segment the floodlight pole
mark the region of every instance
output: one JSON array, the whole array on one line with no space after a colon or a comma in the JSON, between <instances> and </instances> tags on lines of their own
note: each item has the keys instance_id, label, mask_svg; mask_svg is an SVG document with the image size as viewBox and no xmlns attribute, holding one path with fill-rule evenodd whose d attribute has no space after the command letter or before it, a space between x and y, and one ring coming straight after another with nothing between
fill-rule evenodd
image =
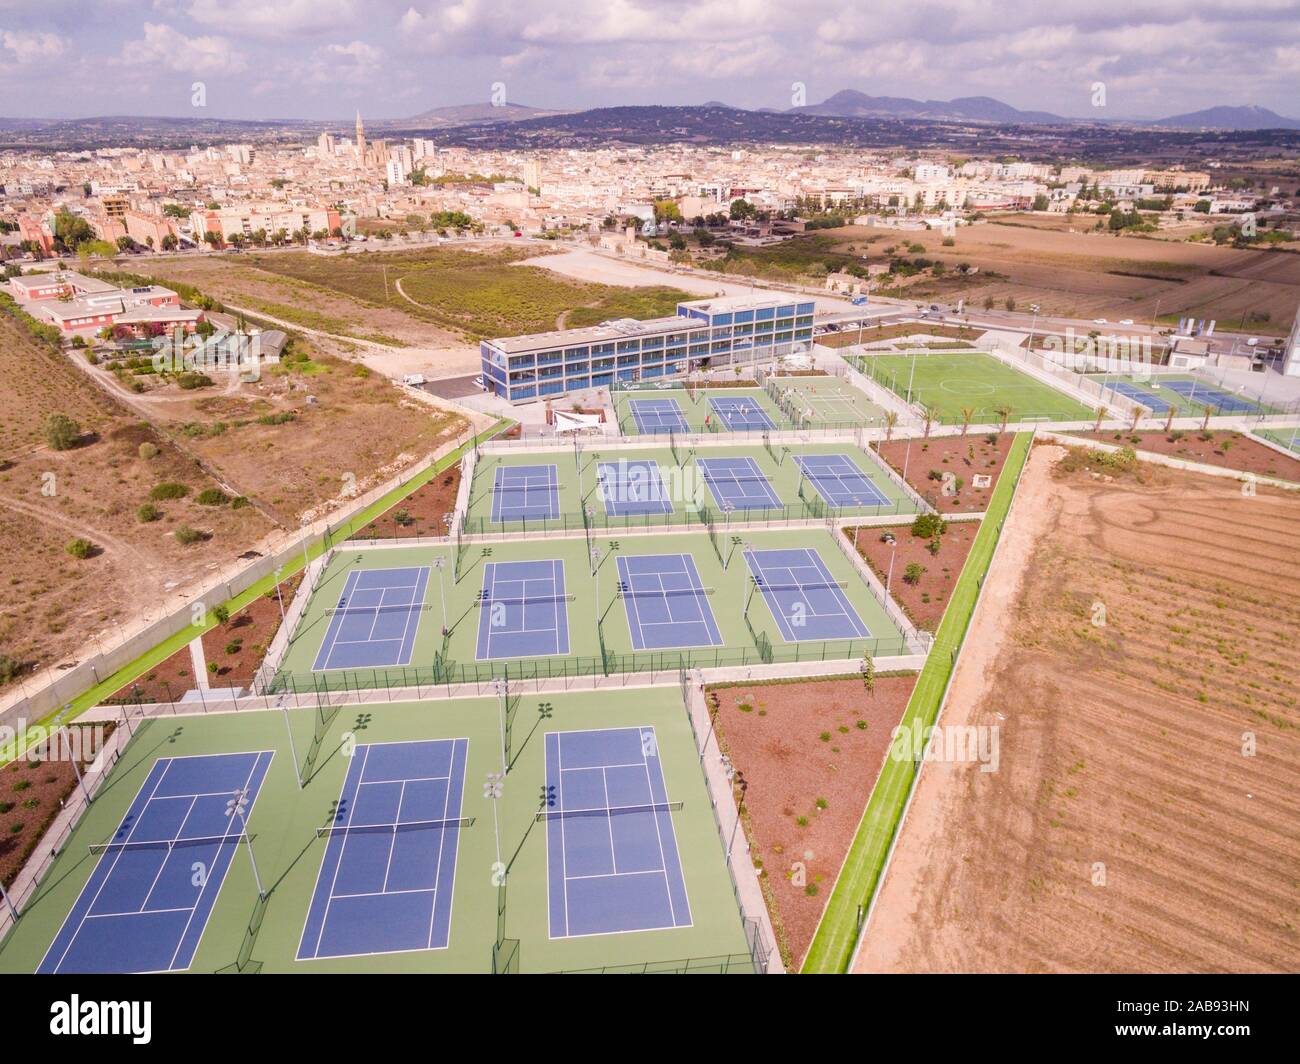
<instances>
[{"instance_id":1,"label":"floodlight pole","mask_svg":"<svg viewBox=\"0 0 1300 1064\"><path fill-rule=\"evenodd\" d=\"M2 882L0 882L0 900L2 900L10 911L13 922L16 923L19 918L19 911L10 897L5 890Z\"/></svg>"},{"instance_id":2,"label":"floodlight pole","mask_svg":"<svg viewBox=\"0 0 1300 1064\"><path fill-rule=\"evenodd\" d=\"M75 751L73 751L71 738L65 726L60 726L59 734L62 737L76 776L78 784L88 805L93 801L86 786Z\"/></svg>"},{"instance_id":3,"label":"floodlight pole","mask_svg":"<svg viewBox=\"0 0 1300 1064\"><path fill-rule=\"evenodd\" d=\"M740 797L737 805L736 818L728 845L726 859L730 865L736 835L738 831L743 813L743 807L748 784L741 772L737 771L735 775L735 780L740 789Z\"/></svg>"},{"instance_id":4,"label":"floodlight pole","mask_svg":"<svg viewBox=\"0 0 1300 1064\"><path fill-rule=\"evenodd\" d=\"M590 553L592 568L592 573L595 583L595 608L597 625L600 626L601 608L601 601L599 587L599 572L602 556L599 547L592 546Z\"/></svg>"},{"instance_id":5,"label":"floodlight pole","mask_svg":"<svg viewBox=\"0 0 1300 1064\"><path fill-rule=\"evenodd\" d=\"M247 823L244 813L248 801L247 788L233 792L232 798L227 802L225 815L232 818L238 815L247 848L260 901L265 901L267 896L262 884L260 874L247 830Z\"/></svg>"},{"instance_id":6,"label":"floodlight pole","mask_svg":"<svg viewBox=\"0 0 1300 1064\"><path fill-rule=\"evenodd\" d=\"M283 568L282 566L276 568L274 575L276 582L276 592L281 616L282 626L286 623L285 609L281 589L281 579Z\"/></svg>"},{"instance_id":7,"label":"floodlight pole","mask_svg":"<svg viewBox=\"0 0 1300 1064\"><path fill-rule=\"evenodd\" d=\"M439 575L442 616L442 623L441 634L446 635L448 630L447 623L447 612L445 594L445 577L444 573L446 564L446 560L445 556L439 555L434 558L433 564Z\"/></svg>"},{"instance_id":8,"label":"floodlight pole","mask_svg":"<svg viewBox=\"0 0 1300 1064\"><path fill-rule=\"evenodd\" d=\"M505 728L506 705L508 697L508 683L504 679L498 678L493 680L493 687L499 699L499 723L502 771L503 777L508 771L508 761L506 751Z\"/></svg>"},{"instance_id":9,"label":"floodlight pole","mask_svg":"<svg viewBox=\"0 0 1300 1064\"><path fill-rule=\"evenodd\" d=\"M300 791L305 786L297 753L287 704L282 701L281 706L289 741L290 748L298 784Z\"/></svg>"}]
</instances>

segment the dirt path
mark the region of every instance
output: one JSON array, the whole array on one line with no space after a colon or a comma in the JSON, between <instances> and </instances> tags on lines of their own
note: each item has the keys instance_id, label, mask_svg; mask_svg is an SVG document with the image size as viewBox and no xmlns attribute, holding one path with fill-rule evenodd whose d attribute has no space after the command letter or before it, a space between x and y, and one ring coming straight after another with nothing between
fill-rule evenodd
<instances>
[{"instance_id":1,"label":"dirt path","mask_svg":"<svg viewBox=\"0 0 1300 1064\"><path fill-rule=\"evenodd\" d=\"M1294 632L1300 620L1300 499L1271 489L1247 498L1235 484L1144 466L1142 483L1054 473L1049 467L1056 448L1035 448L953 684L943 722L999 728L1000 770L982 774L972 766L928 764L854 969L858 971L1268 971L1293 969L1300 952L1293 887L1300 874L1300 814L1293 797L1300 782L1300 719L1293 686Z\"/></svg>"}]
</instances>

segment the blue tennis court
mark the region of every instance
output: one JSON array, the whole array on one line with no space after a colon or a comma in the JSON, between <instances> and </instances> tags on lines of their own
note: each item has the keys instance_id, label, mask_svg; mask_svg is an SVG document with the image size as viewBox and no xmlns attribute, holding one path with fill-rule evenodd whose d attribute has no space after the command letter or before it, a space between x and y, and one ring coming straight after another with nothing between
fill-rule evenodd
<instances>
[{"instance_id":1,"label":"blue tennis court","mask_svg":"<svg viewBox=\"0 0 1300 1064\"><path fill-rule=\"evenodd\" d=\"M640 433L658 434L678 432L683 433L689 432L689 427L681 407L675 399L667 398L655 398L651 399L630 399L628 405Z\"/></svg>"},{"instance_id":2,"label":"blue tennis court","mask_svg":"<svg viewBox=\"0 0 1300 1064\"><path fill-rule=\"evenodd\" d=\"M545 734L547 805L539 816L547 821L549 933L550 939L691 926L692 920L654 728L628 728L550 733Z\"/></svg>"},{"instance_id":3,"label":"blue tennis court","mask_svg":"<svg viewBox=\"0 0 1300 1064\"><path fill-rule=\"evenodd\" d=\"M618 516L672 513L673 508L656 462L651 460L623 461L599 464L597 470L600 495L607 515Z\"/></svg>"},{"instance_id":4,"label":"blue tennis court","mask_svg":"<svg viewBox=\"0 0 1300 1064\"><path fill-rule=\"evenodd\" d=\"M877 506L890 503L888 497L874 484L865 471L846 454L798 456L795 463L825 502L834 506Z\"/></svg>"},{"instance_id":5,"label":"blue tennis court","mask_svg":"<svg viewBox=\"0 0 1300 1064\"><path fill-rule=\"evenodd\" d=\"M329 624L312 671L346 668L379 667L409 664L422 610L429 573L428 567L355 570L349 573L336 607L329 616Z\"/></svg>"},{"instance_id":6,"label":"blue tennis court","mask_svg":"<svg viewBox=\"0 0 1300 1064\"><path fill-rule=\"evenodd\" d=\"M519 466L498 466L495 471L491 512L491 521L498 522L541 520L553 520L559 518L558 472L555 464Z\"/></svg>"},{"instance_id":7,"label":"blue tennis court","mask_svg":"<svg viewBox=\"0 0 1300 1064\"><path fill-rule=\"evenodd\" d=\"M764 409L754 397L730 397L710 397L708 401L711 408L723 422L728 430L734 431L753 430L769 430L777 427Z\"/></svg>"},{"instance_id":8,"label":"blue tennis court","mask_svg":"<svg viewBox=\"0 0 1300 1064\"><path fill-rule=\"evenodd\" d=\"M476 654L476 660L562 655L570 651L563 560L546 560L487 563L479 598L480 618Z\"/></svg>"},{"instance_id":9,"label":"blue tennis court","mask_svg":"<svg viewBox=\"0 0 1300 1064\"><path fill-rule=\"evenodd\" d=\"M244 821L249 818L273 755L271 751L159 759L155 762L40 965L38 973L134 973L188 970L223 882L243 838ZM226 816L228 803L241 791L248 797L243 815Z\"/></svg>"},{"instance_id":10,"label":"blue tennis court","mask_svg":"<svg viewBox=\"0 0 1300 1064\"><path fill-rule=\"evenodd\" d=\"M452 901L458 850L468 739L359 744L355 749L337 805L297 955L302 960L446 948L450 936Z\"/></svg>"},{"instance_id":11,"label":"blue tennis court","mask_svg":"<svg viewBox=\"0 0 1300 1064\"><path fill-rule=\"evenodd\" d=\"M1218 388L1194 381L1171 381L1162 383L1162 387L1167 388L1184 398L1223 413L1229 413L1260 410L1258 403L1230 393Z\"/></svg>"},{"instance_id":12,"label":"blue tennis court","mask_svg":"<svg viewBox=\"0 0 1300 1064\"><path fill-rule=\"evenodd\" d=\"M617 559L620 587L634 650L721 646L724 642L713 616L693 558L689 554L665 555L619 555Z\"/></svg>"},{"instance_id":13,"label":"blue tennis court","mask_svg":"<svg viewBox=\"0 0 1300 1064\"><path fill-rule=\"evenodd\" d=\"M1108 383L1111 389L1151 410L1153 414L1161 414L1167 412L1171 406L1169 402L1155 395L1150 391L1128 381L1113 381Z\"/></svg>"},{"instance_id":14,"label":"blue tennis court","mask_svg":"<svg viewBox=\"0 0 1300 1064\"><path fill-rule=\"evenodd\" d=\"M785 641L790 642L836 638L870 637L871 633L829 571L816 550L804 548L745 551L745 559L757 587L761 592Z\"/></svg>"},{"instance_id":15,"label":"blue tennis court","mask_svg":"<svg viewBox=\"0 0 1300 1064\"><path fill-rule=\"evenodd\" d=\"M761 471L755 459L748 457L697 459L696 463L717 503L725 509L745 510L782 508L782 504L768 479Z\"/></svg>"}]
</instances>

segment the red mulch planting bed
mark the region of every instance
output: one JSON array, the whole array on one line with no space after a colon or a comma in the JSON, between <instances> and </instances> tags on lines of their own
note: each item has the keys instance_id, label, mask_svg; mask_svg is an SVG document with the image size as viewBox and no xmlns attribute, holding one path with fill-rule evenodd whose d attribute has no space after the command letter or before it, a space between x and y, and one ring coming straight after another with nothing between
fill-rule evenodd
<instances>
[{"instance_id":1,"label":"red mulch planting bed","mask_svg":"<svg viewBox=\"0 0 1300 1064\"><path fill-rule=\"evenodd\" d=\"M938 627L981 522L968 520L950 522L947 531L941 535L939 554L930 554L928 539L911 535L910 525L888 527L896 539L890 594L918 628L933 632ZM887 578L890 562L891 547L879 538L887 530L882 527L864 527L844 530L846 535L854 536L857 549L883 583ZM908 563L918 563L926 569L915 584L909 584L904 577Z\"/></svg>"},{"instance_id":2,"label":"red mulch planting bed","mask_svg":"<svg viewBox=\"0 0 1300 1064\"><path fill-rule=\"evenodd\" d=\"M202 634L204 655L210 665L215 662L218 666L217 674L209 676L209 684L222 687L249 687L265 651L280 625L280 608L273 588L267 595L260 596L226 621ZM104 700L106 704L164 702L173 702L196 686L190 649L187 644L145 674ZM289 609L303 574L299 573L282 582L281 587L285 609ZM239 652L228 654L225 648L239 640Z\"/></svg>"},{"instance_id":3,"label":"red mulch planting bed","mask_svg":"<svg viewBox=\"0 0 1300 1064\"><path fill-rule=\"evenodd\" d=\"M273 589L269 595L260 596L226 622L207 631L202 635L204 654L208 665L217 664L217 672L209 676L209 683L218 687L249 687L270 643L281 625L280 604ZM281 584L281 595L287 613L303 575L299 572Z\"/></svg>"},{"instance_id":4,"label":"red mulch planting bed","mask_svg":"<svg viewBox=\"0 0 1300 1064\"><path fill-rule=\"evenodd\" d=\"M996 436L996 442L991 444L987 434L919 439L911 440L910 460L907 455L909 440L896 440L878 444L878 453L901 475L906 461L908 483L941 513L983 512L986 508L1014 439L1014 434L1004 433ZM942 474L950 471L964 482L958 494L944 495L942 489ZM992 477L989 488L976 489L971 486L974 474L986 474ZM929 479L932 470L940 474L940 479Z\"/></svg>"},{"instance_id":5,"label":"red mulch planting bed","mask_svg":"<svg viewBox=\"0 0 1300 1064\"><path fill-rule=\"evenodd\" d=\"M48 761L23 757L0 769L0 882L7 887L11 885L77 783L72 760L65 758ZM87 742L78 759L83 771L92 762L96 753ZM104 740L111 736L115 724L102 723ZM80 726L69 725L70 732Z\"/></svg>"},{"instance_id":6,"label":"red mulch planting bed","mask_svg":"<svg viewBox=\"0 0 1300 1064\"><path fill-rule=\"evenodd\" d=\"M1300 482L1300 460L1285 456L1239 432L1207 430L1208 440L1202 440L1200 430L1185 430L1180 433L1150 432L1131 433L1126 431L1111 431L1077 434L1108 444L1132 447L1136 450L1152 452L1233 470Z\"/></svg>"},{"instance_id":7,"label":"red mulch planting bed","mask_svg":"<svg viewBox=\"0 0 1300 1064\"><path fill-rule=\"evenodd\" d=\"M861 678L761 684L711 685L707 691L718 696L716 727L720 745L749 785L745 798L745 828L786 964L796 967L803 959L884 760L916 679L915 675L877 677L873 693L866 692ZM795 882L794 864L804 864L803 885Z\"/></svg>"},{"instance_id":8,"label":"red mulch planting bed","mask_svg":"<svg viewBox=\"0 0 1300 1064\"><path fill-rule=\"evenodd\" d=\"M437 474L428 482L354 534L353 539L380 539L425 536L446 536L447 526L443 519L444 515L453 511L461 477L461 464L456 464Z\"/></svg>"}]
</instances>

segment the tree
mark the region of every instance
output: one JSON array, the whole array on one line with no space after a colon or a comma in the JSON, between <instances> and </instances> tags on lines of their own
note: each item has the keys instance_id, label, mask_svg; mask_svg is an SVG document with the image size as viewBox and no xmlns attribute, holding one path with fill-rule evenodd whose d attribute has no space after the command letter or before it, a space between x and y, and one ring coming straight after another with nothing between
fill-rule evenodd
<instances>
[{"instance_id":1,"label":"tree","mask_svg":"<svg viewBox=\"0 0 1300 1064\"><path fill-rule=\"evenodd\" d=\"M926 567L917 562L910 562L905 568L903 578L906 583L912 586L918 585L921 578L926 571Z\"/></svg>"},{"instance_id":2,"label":"tree","mask_svg":"<svg viewBox=\"0 0 1300 1064\"><path fill-rule=\"evenodd\" d=\"M969 407L962 407L960 411L962 420L961 435L964 437L967 433L971 421L975 413L974 409Z\"/></svg>"},{"instance_id":3,"label":"tree","mask_svg":"<svg viewBox=\"0 0 1300 1064\"><path fill-rule=\"evenodd\" d=\"M1007 424L1012 412L1012 408L1007 404L1003 403L994 410L998 414L1000 421L999 432L1005 432Z\"/></svg>"},{"instance_id":4,"label":"tree","mask_svg":"<svg viewBox=\"0 0 1300 1064\"><path fill-rule=\"evenodd\" d=\"M1109 412L1107 408L1103 405L1098 409L1096 419L1094 425L1094 432L1100 432L1101 422L1108 416Z\"/></svg>"},{"instance_id":5,"label":"tree","mask_svg":"<svg viewBox=\"0 0 1300 1064\"><path fill-rule=\"evenodd\" d=\"M161 244L161 250L167 252L175 250L179 243L178 238L174 235L169 233L163 237Z\"/></svg>"},{"instance_id":6,"label":"tree","mask_svg":"<svg viewBox=\"0 0 1300 1064\"><path fill-rule=\"evenodd\" d=\"M886 428L886 442L889 442L892 437L892 433L897 424L899 417L897 411L891 410L886 410L884 419Z\"/></svg>"},{"instance_id":7,"label":"tree","mask_svg":"<svg viewBox=\"0 0 1300 1064\"><path fill-rule=\"evenodd\" d=\"M934 407L928 404L921 404L921 410L924 428L924 438L928 438L930 434L932 426L938 415Z\"/></svg>"},{"instance_id":8,"label":"tree","mask_svg":"<svg viewBox=\"0 0 1300 1064\"><path fill-rule=\"evenodd\" d=\"M54 451L64 451L73 448L81 437L81 430L79 424L71 418L62 414L55 414L48 418L44 427L44 432L48 446Z\"/></svg>"}]
</instances>

